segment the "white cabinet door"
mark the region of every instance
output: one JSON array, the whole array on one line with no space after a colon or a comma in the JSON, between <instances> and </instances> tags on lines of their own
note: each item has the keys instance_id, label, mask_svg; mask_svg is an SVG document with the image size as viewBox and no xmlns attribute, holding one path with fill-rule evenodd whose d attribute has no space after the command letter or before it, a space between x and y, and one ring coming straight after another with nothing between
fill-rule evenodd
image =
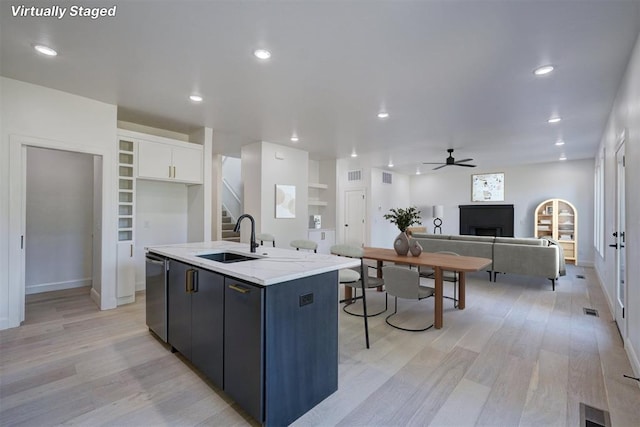
<instances>
[{"instance_id":1,"label":"white cabinet door","mask_svg":"<svg viewBox=\"0 0 640 427\"><path fill-rule=\"evenodd\" d=\"M328 254L330 253L330 249L335 243L335 230L309 230L308 235L308 239L318 243L317 253Z\"/></svg>"},{"instance_id":2,"label":"white cabinet door","mask_svg":"<svg viewBox=\"0 0 640 427\"><path fill-rule=\"evenodd\" d=\"M138 178L143 178L201 184L203 181L203 151L201 147L195 148L156 142L152 142L140 140L138 143L138 153L137 157L138 161L137 174ZM195 145L185 143L184 145Z\"/></svg>"},{"instance_id":3,"label":"white cabinet door","mask_svg":"<svg viewBox=\"0 0 640 427\"><path fill-rule=\"evenodd\" d=\"M135 264L133 246L133 241L127 241L117 243L117 261L116 294L118 305L130 303L135 301Z\"/></svg>"},{"instance_id":4,"label":"white cabinet door","mask_svg":"<svg viewBox=\"0 0 640 427\"><path fill-rule=\"evenodd\" d=\"M138 161L137 175L141 178L161 179L166 180L170 179L173 175L172 164L172 147L165 144L143 141L138 141L138 153L137 157Z\"/></svg>"},{"instance_id":5,"label":"white cabinet door","mask_svg":"<svg viewBox=\"0 0 640 427\"><path fill-rule=\"evenodd\" d=\"M203 163L203 153L202 149L198 149L177 147L173 147L172 159L173 173L173 178L183 182L202 183L203 181L202 175Z\"/></svg>"}]
</instances>

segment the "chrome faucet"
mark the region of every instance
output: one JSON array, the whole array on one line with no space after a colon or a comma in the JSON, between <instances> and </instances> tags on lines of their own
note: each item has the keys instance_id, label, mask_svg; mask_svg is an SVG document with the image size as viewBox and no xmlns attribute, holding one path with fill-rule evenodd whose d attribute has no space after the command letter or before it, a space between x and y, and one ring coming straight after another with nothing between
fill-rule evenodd
<instances>
[{"instance_id":1,"label":"chrome faucet","mask_svg":"<svg viewBox=\"0 0 640 427\"><path fill-rule=\"evenodd\" d=\"M255 220L251 215L247 214L242 214L238 219L234 228L234 232L239 232L240 228L241 221L245 218L249 218L251 222L250 248L250 252L255 253L258 246L256 242L255 233Z\"/></svg>"}]
</instances>

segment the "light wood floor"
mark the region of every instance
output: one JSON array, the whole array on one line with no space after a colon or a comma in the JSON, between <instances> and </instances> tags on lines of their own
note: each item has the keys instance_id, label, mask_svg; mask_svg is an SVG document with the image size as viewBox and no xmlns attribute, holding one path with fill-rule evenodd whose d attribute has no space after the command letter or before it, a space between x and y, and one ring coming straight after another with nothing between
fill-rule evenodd
<instances>
[{"instance_id":1,"label":"light wood floor","mask_svg":"<svg viewBox=\"0 0 640 427\"><path fill-rule=\"evenodd\" d=\"M402 332L387 326L382 315L370 321L371 349L365 350L361 319L340 312L340 345L339 390L294 423L298 425L389 426L396 425L579 426L579 402L610 411L613 426L640 426L640 387L621 375L633 374L593 269L569 266L568 275L562 278L553 293L548 281L516 276L499 276L497 284L488 282L486 273L469 275L466 311L453 310L451 301L445 301L444 329L416 333ZM138 294L136 303L100 313L91 301L86 288L28 296L24 326L0 332L0 426L97 425L255 425L222 393L208 384L177 355L171 353L146 330L144 319L144 293ZM432 319L433 300L428 299L419 303L403 303L401 314L414 324ZM583 315L583 307L598 309L599 318ZM381 303L383 293L370 293L371 305Z\"/></svg>"}]
</instances>

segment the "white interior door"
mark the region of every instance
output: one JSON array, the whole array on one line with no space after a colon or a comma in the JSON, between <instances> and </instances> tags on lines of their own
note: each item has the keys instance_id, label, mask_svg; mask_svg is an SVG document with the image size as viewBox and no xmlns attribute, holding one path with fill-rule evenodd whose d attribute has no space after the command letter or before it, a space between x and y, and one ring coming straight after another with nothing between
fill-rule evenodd
<instances>
[{"instance_id":1,"label":"white interior door","mask_svg":"<svg viewBox=\"0 0 640 427\"><path fill-rule=\"evenodd\" d=\"M616 153L616 218L615 231L613 234L615 238L616 258L616 289L615 320L622 337L626 338L626 318L625 307L627 290L626 287L626 265L625 220L625 142L623 140Z\"/></svg>"},{"instance_id":2,"label":"white interior door","mask_svg":"<svg viewBox=\"0 0 640 427\"><path fill-rule=\"evenodd\" d=\"M366 211L365 207L366 203L365 194L364 190L360 189L361 190L350 190L345 192L345 209L344 234L344 243L360 247L365 245Z\"/></svg>"}]
</instances>

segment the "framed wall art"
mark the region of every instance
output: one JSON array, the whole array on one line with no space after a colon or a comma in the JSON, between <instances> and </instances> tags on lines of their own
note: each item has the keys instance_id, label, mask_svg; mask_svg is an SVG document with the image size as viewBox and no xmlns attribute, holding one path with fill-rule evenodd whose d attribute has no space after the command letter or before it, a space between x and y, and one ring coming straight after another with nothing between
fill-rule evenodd
<instances>
[{"instance_id":1,"label":"framed wall art","mask_svg":"<svg viewBox=\"0 0 640 427\"><path fill-rule=\"evenodd\" d=\"M296 188L294 185L286 185L276 184L275 199L275 218L295 218Z\"/></svg>"},{"instance_id":2,"label":"framed wall art","mask_svg":"<svg viewBox=\"0 0 640 427\"><path fill-rule=\"evenodd\" d=\"M489 202L504 201L504 173L489 173L485 174L472 174L472 201L477 202Z\"/></svg>"}]
</instances>

